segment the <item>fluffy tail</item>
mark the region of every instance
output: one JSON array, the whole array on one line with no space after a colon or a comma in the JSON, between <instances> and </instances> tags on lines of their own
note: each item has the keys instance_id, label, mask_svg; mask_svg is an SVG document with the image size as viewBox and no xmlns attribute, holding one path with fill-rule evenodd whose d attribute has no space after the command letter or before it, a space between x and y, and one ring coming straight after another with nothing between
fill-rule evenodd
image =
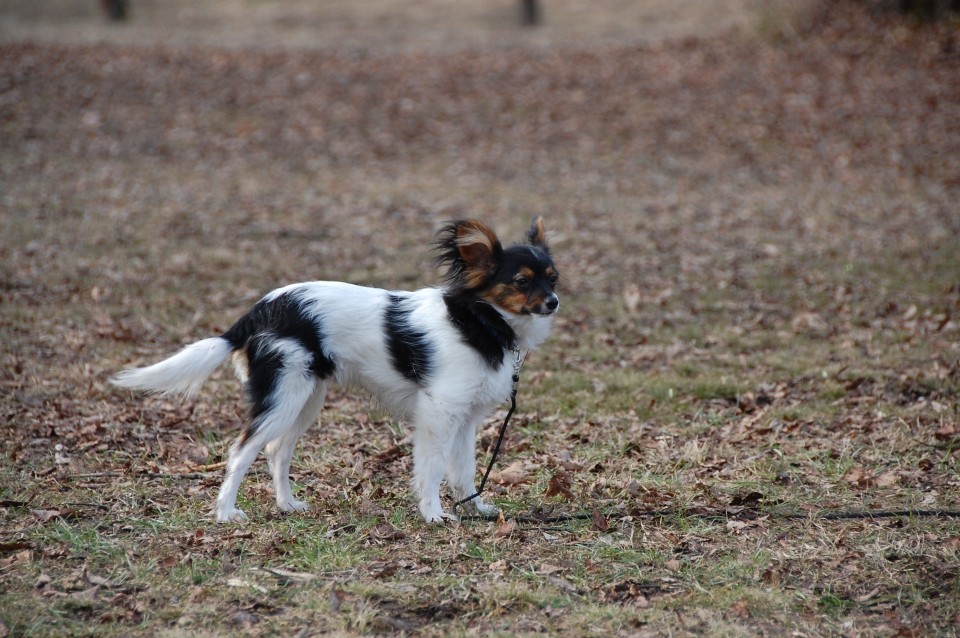
<instances>
[{"instance_id":1,"label":"fluffy tail","mask_svg":"<svg viewBox=\"0 0 960 638\"><path fill-rule=\"evenodd\" d=\"M197 393L204 382L228 357L234 349L229 341L221 337L214 337L199 341L187 346L178 353L167 359L151 366L125 370L111 379L111 383L117 386L166 395L180 395L191 396Z\"/></svg>"}]
</instances>

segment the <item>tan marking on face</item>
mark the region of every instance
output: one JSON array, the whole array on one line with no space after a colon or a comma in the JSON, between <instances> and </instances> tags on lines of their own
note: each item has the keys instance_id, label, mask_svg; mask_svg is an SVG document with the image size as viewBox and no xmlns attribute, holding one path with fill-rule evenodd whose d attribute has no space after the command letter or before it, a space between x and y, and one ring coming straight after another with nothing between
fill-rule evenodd
<instances>
[{"instance_id":1,"label":"tan marking on face","mask_svg":"<svg viewBox=\"0 0 960 638\"><path fill-rule=\"evenodd\" d=\"M527 298L526 294L517 290L512 284L498 284L490 289L484 296L487 300L504 309L514 314L520 315L525 313Z\"/></svg>"},{"instance_id":2,"label":"tan marking on face","mask_svg":"<svg viewBox=\"0 0 960 638\"><path fill-rule=\"evenodd\" d=\"M523 277L529 280L535 279L535 275L534 271L527 267L523 267L518 271L518 276Z\"/></svg>"}]
</instances>

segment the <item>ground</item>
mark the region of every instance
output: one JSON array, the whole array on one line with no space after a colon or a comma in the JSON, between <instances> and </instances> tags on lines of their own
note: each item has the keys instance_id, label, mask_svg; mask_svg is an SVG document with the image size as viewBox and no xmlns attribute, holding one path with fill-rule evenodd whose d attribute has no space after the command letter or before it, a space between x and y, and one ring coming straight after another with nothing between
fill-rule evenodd
<instances>
[{"instance_id":1,"label":"ground","mask_svg":"<svg viewBox=\"0 0 960 638\"><path fill-rule=\"evenodd\" d=\"M546 3L543 30L519 28L513 3L414 3L134 2L129 24L103 24L96 4L11 2L0 11L0 423L7 439L0 468L0 636L417 634L696 635L956 635L960 615L960 488L956 457L960 441L960 54L956 22L914 23L869 2L687 3ZM327 278L402 289L438 283L428 242L445 219L484 218L507 240L518 239L534 214L545 215L561 277L562 310L552 339L524 365L515 419L489 488L506 519L426 526L411 503L408 431L353 391L336 391L294 460L293 477L310 513L275 514L264 463L242 485L247 525L217 525L209 514L227 448L244 420L238 385L225 369L191 402L146 398L109 387L108 376L223 330L266 291L292 281ZM481 464L490 452L501 411L481 433ZM531 523L531 512L585 515L574 521ZM826 514L867 511L912 513L832 520Z\"/></svg>"}]
</instances>

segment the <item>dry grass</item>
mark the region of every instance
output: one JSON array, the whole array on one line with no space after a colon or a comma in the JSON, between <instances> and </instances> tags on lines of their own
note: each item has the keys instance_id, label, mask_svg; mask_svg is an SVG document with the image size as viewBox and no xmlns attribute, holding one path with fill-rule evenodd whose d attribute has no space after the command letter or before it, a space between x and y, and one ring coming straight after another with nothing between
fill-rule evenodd
<instances>
[{"instance_id":1,"label":"dry grass","mask_svg":"<svg viewBox=\"0 0 960 638\"><path fill-rule=\"evenodd\" d=\"M707 635L954 635L959 616L958 521L932 517L830 521L816 517L824 509L958 509L960 230L955 204L960 194L960 85L951 25L892 24L847 5L803 38L752 38L743 33L640 47L597 44L502 49L498 43L398 55L392 43L358 56L328 51L9 44L0 49L0 323L3 337L0 419L8 438L0 481L0 635L422 634ZM485 218L507 236L517 236L536 212L547 216L564 280L562 316L553 339L525 367L519 410L494 483L495 500L513 515L541 505L559 512L599 511L602 517L558 526L422 525L405 489L410 467L405 430L350 393L336 393L293 464L298 490L316 507L305 516L275 516L266 474L254 473L241 490L250 526L217 526L207 513L220 479L219 463L242 418L236 384L225 372L190 404L134 397L104 384L109 374L225 328L266 290L289 281L328 278L403 288L436 283L426 246L441 221L463 214Z\"/></svg>"}]
</instances>

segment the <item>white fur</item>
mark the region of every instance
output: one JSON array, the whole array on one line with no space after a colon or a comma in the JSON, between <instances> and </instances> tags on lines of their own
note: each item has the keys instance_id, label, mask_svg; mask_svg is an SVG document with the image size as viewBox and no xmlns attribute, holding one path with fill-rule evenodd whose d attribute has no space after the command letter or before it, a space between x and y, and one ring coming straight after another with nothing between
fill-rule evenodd
<instances>
[{"instance_id":1,"label":"white fur","mask_svg":"<svg viewBox=\"0 0 960 638\"><path fill-rule=\"evenodd\" d=\"M149 367L125 370L111 379L111 383L118 386L165 395L179 394L190 397L196 394L204 382L227 358L231 352L230 344L218 337L201 340L189 345L170 358Z\"/></svg>"},{"instance_id":2,"label":"white fur","mask_svg":"<svg viewBox=\"0 0 960 638\"><path fill-rule=\"evenodd\" d=\"M467 344L449 318L441 289L430 288L411 292L392 292L336 282L309 282L280 288L264 297L270 301L286 293L295 293L323 333L323 353L337 364L333 382L364 387L398 417L408 419L413 426L413 486L423 518L430 523L450 518L440 502L440 486L445 477L457 500L475 493L476 469L475 442L478 425L511 394L514 353L504 350L502 362L495 370ZM230 448L226 476L216 502L216 518L220 521L245 521L246 515L236 507L236 495L242 479L262 448L265 452L272 472L278 508L282 511L303 511L308 505L293 498L289 482L289 467L297 439L315 422L323 404L327 383L309 372L312 355L295 339L275 339L270 345L284 360L272 398L272 408L262 416L251 438ZM213 371L229 357L232 348L226 339L215 337L191 344L172 357L149 367L125 371L112 380L119 386L167 394L193 394ZM408 322L433 342L432 371L423 387L413 382L392 367L384 327L384 316L391 294L402 296L412 309ZM537 347L548 337L554 316L520 316L498 309L517 336L519 347L526 351ZM241 356L233 360L238 376L245 381L250 373ZM469 505L486 514L497 510L477 497Z\"/></svg>"}]
</instances>

